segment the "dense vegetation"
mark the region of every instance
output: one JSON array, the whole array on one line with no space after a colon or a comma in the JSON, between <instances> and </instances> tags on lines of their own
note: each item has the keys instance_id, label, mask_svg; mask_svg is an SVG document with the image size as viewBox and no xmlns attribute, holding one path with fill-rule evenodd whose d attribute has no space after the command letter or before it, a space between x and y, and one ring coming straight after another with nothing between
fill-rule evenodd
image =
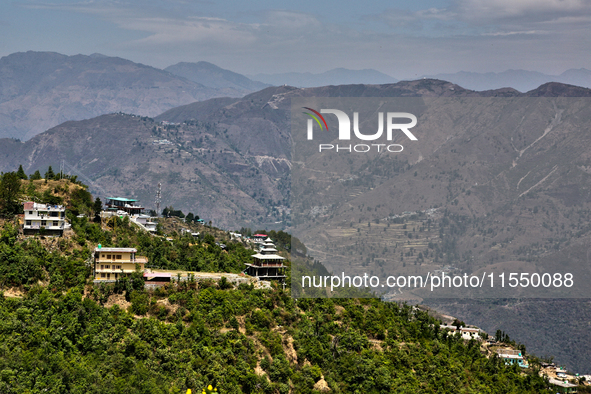
<instances>
[{"instance_id":1,"label":"dense vegetation","mask_svg":"<svg viewBox=\"0 0 591 394\"><path fill-rule=\"evenodd\" d=\"M106 246L133 246L150 259L150 265L161 268L206 271L240 272L252 251L239 242L227 242L225 251L218 246L212 232L203 231L200 238L176 235L170 240L145 234L126 219L114 218L103 226L90 215L78 218L76 212L92 213L95 207L92 196L74 190L66 196L50 195L68 201L68 218L76 235L68 238L19 237L17 225L7 220L0 233L0 286L11 293L0 294L0 393L185 393L188 388L197 393L211 384L221 393L311 393L328 386L334 393L381 393L385 392L537 393L545 391L546 383L534 372L524 375L517 366L509 367L496 357L486 358L475 341L466 342L439 330L439 322L420 309L371 299L293 299L289 289L262 290L243 284L237 288L224 279L218 283L190 280L178 282L153 290L145 290L140 273L112 284L96 286L91 283L90 252L98 242ZM279 240L287 250L289 239L282 234Z\"/></svg>"},{"instance_id":2,"label":"dense vegetation","mask_svg":"<svg viewBox=\"0 0 591 394\"><path fill-rule=\"evenodd\" d=\"M249 286L223 290L206 283L201 286L174 286L153 292L131 290L132 305L129 313L117 305L108 308L102 307L90 297L84 297L80 287L57 293L35 285L23 299L0 298L0 336L2 340L0 364L0 393L46 392L51 393L158 393L183 392L188 388L199 389L213 383L221 393L257 392L286 394L293 386L293 392L310 393L322 376L334 392L351 393L415 392L531 393L544 391L545 382L535 375L522 376L517 367L507 367L499 359L482 357L477 342L466 343L439 331L437 323L424 312L410 307L384 303L377 300L295 300L281 290L256 290ZM136 316L130 311L143 305L149 317Z\"/></svg>"}]
</instances>

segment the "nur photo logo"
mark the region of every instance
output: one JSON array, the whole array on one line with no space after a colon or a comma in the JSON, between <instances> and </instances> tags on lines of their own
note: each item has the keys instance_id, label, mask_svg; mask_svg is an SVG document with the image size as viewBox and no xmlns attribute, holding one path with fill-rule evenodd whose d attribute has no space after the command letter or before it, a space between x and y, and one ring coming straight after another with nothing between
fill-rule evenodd
<instances>
[{"instance_id":1,"label":"nur photo logo","mask_svg":"<svg viewBox=\"0 0 591 394\"><path fill-rule=\"evenodd\" d=\"M414 134L409 130L417 125L417 117L411 113L405 112L387 112L384 117L384 112L378 112L378 128L376 132L372 134L365 134L360 131L359 122L359 112L353 112L353 123L346 112L336 109L321 109L318 111L309 107L301 107L310 112L303 112L311 118L307 120L307 140L314 140L314 127L316 122L321 131L329 131L328 125L326 120L322 114L330 114L336 116L338 123L338 141L351 141L353 138L362 141L376 141L383 137L385 131L387 141L393 141L395 131L402 131L407 138L412 141L418 140ZM319 153L327 150L364 153L375 149L378 153L384 151L395 153L402 152L404 146L397 144L371 143L373 144L362 143L353 145L325 144L319 144ZM402 120L406 120L406 122L399 122Z\"/></svg>"}]
</instances>

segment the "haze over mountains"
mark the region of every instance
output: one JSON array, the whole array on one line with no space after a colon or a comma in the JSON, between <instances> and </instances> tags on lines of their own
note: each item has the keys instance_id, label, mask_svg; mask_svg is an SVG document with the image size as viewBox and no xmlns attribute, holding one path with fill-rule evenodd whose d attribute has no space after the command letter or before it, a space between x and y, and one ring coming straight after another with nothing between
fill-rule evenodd
<instances>
[{"instance_id":1,"label":"haze over mountains","mask_svg":"<svg viewBox=\"0 0 591 394\"><path fill-rule=\"evenodd\" d=\"M342 68L337 68L321 73L295 72L272 74L258 74L250 76L252 79L264 82L271 85L286 85L303 88L304 87L315 87L333 85L364 84L386 84L395 83L399 80L373 69L353 70Z\"/></svg>"},{"instance_id":2,"label":"haze over mountains","mask_svg":"<svg viewBox=\"0 0 591 394\"><path fill-rule=\"evenodd\" d=\"M591 71L584 68L579 69L570 69L558 75L549 75L534 71L520 70L508 70L498 73L487 73L465 72L465 71L454 73L429 75L424 77L446 80L457 84L467 89L477 90L481 91L506 87L510 87L522 92L526 92L534 89L543 84L550 82L556 82L589 88L591 88Z\"/></svg>"},{"instance_id":3,"label":"haze over mountains","mask_svg":"<svg viewBox=\"0 0 591 394\"><path fill-rule=\"evenodd\" d=\"M0 59L0 137L8 137L26 140L64 121L86 119L102 114L122 111L147 116L155 116L168 109L199 100L223 96L241 97L246 91L228 86L210 87L176 76L166 71L136 63L123 59L96 54L90 56L80 55L70 56L49 52L29 52L23 53L15 53Z\"/></svg>"},{"instance_id":4,"label":"haze over mountains","mask_svg":"<svg viewBox=\"0 0 591 394\"><path fill-rule=\"evenodd\" d=\"M0 136L25 140L65 121L86 119L103 114L121 112L153 117L167 110L182 105L215 97L240 97L271 85L280 86L311 87L353 84L389 84L397 82L395 78L372 69L360 70L334 69L320 74L304 73L258 74L250 78L207 62L188 63L184 62L170 66L163 70L122 59L98 54L67 56L55 52L30 52L16 53L0 58ZM584 69L566 71L557 77L529 71L511 70L501 73L472 73L438 74L436 78L447 80L469 89L484 90L511 87L521 91L531 90L544 83L554 81L591 88L591 71Z\"/></svg>"},{"instance_id":5,"label":"haze over mountains","mask_svg":"<svg viewBox=\"0 0 591 394\"><path fill-rule=\"evenodd\" d=\"M271 85L252 80L240 74L227 70L205 61L194 63L182 62L168 67L163 70L211 88L222 89L232 88L241 91L245 94L264 89Z\"/></svg>"}]
</instances>

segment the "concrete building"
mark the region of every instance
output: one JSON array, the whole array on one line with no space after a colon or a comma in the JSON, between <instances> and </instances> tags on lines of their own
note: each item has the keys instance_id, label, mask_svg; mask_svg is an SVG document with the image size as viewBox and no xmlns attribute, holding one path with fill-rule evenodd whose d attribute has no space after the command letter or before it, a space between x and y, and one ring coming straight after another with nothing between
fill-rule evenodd
<instances>
[{"instance_id":1,"label":"concrete building","mask_svg":"<svg viewBox=\"0 0 591 394\"><path fill-rule=\"evenodd\" d=\"M462 339L467 340L473 339L477 340L481 340L482 338L480 329L476 327L462 327L458 330L457 326L449 325L441 325L439 328L449 330L451 334L455 334L456 332L460 332Z\"/></svg>"},{"instance_id":2,"label":"concrete building","mask_svg":"<svg viewBox=\"0 0 591 394\"><path fill-rule=\"evenodd\" d=\"M139 265L140 271L143 272L148 261L146 257L136 255L137 250L134 248L104 248L99 245L94 251L94 274L95 280L109 280L113 281L125 277L129 277L136 269L136 265Z\"/></svg>"},{"instance_id":3,"label":"concrete building","mask_svg":"<svg viewBox=\"0 0 591 394\"><path fill-rule=\"evenodd\" d=\"M528 363L524 358L519 350L507 349L497 349L497 353L502 360L508 365L512 364L516 364L523 368L528 368Z\"/></svg>"},{"instance_id":4,"label":"concrete building","mask_svg":"<svg viewBox=\"0 0 591 394\"><path fill-rule=\"evenodd\" d=\"M559 380L553 378L549 378L549 382L551 386L552 391L558 393L578 393L578 386L569 382L567 382Z\"/></svg>"},{"instance_id":5,"label":"concrete building","mask_svg":"<svg viewBox=\"0 0 591 394\"><path fill-rule=\"evenodd\" d=\"M123 211L130 215L140 215L145 208L137 204L138 200L126 198L116 197L108 197L105 204L107 211Z\"/></svg>"},{"instance_id":6,"label":"concrete building","mask_svg":"<svg viewBox=\"0 0 591 394\"><path fill-rule=\"evenodd\" d=\"M40 204L33 202L26 202L23 204L24 212L24 220L23 231L25 235L42 233L50 235L62 235L65 227L65 207L61 205Z\"/></svg>"},{"instance_id":7,"label":"concrete building","mask_svg":"<svg viewBox=\"0 0 591 394\"><path fill-rule=\"evenodd\" d=\"M246 268L245 273L263 280L277 280L284 284L286 276L284 273L285 265L283 264L284 258L277 254L277 251L274 244L270 242L268 238L263 244L262 240L258 253L252 255L252 263L246 263Z\"/></svg>"},{"instance_id":8,"label":"concrete building","mask_svg":"<svg viewBox=\"0 0 591 394\"><path fill-rule=\"evenodd\" d=\"M155 233L157 230L157 223L152 220L155 219L148 215L141 214L136 216L132 216L131 219L145 228L147 232Z\"/></svg>"}]
</instances>

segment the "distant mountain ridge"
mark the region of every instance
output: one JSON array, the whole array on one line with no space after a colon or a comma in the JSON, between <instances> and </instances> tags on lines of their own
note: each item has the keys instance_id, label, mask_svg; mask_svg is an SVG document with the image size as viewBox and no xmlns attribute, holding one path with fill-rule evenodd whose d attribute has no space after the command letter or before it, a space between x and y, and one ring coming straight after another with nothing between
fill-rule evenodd
<instances>
[{"instance_id":1,"label":"distant mountain ridge","mask_svg":"<svg viewBox=\"0 0 591 394\"><path fill-rule=\"evenodd\" d=\"M463 71L455 73L446 73L431 75L427 75L423 78L432 78L445 80L459 85L467 89L483 91L488 90L510 87L522 92L526 92L534 89L543 84L550 82L555 82L579 86L587 88L591 88L591 71L584 68L578 69L570 69L559 75L550 75L534 71L520 70L515 70L511 69L498 73L489 72L485 73L467 72Z\"/></svg>"},{"instance_id":2,"label":"distant mountain ridge","mask_svg":"<svg viewBox=\"0 0 591 394\"><path fill-rule=\"evenodd\" d=\"M245 76L222 68L214 64L203 61L193 63L181 62L166 68L164 70L210 88L223 89L230 88L247 93L264 89L271 85L260 82L251 80Z\"/></svg>"},{"instance_id":3,"label":"distant mountain ridge","mask_svg":"<svg viewBox=\"0 0 591 394\"><path fill-rule=\"evenodd\" d=\"M274 74L258 74L250 76L250 78L266 83L277 86L282 85L288 85L302 88L311 87L316 87L332 85L367 84L387 84L399 82L398 80L390 76L373 69L353 70L342 68L336 68L319 74L294 72Z\"/></svg>"},{"instance_id":4,"label":"distant mountain ridge","mask_svg":"<svg viewBox=\"0 0 591 394\"><path fill-rule=\"evenodd\" d=\"M0 137L9 137L26 140L52 127L69 120L78 120L90 118L106 113L123 112L147 116L154 116L168 109L199 100L223 96L242 97L245 93L244 89L238 90L230 87L222 88L207 87L156 68L116 57L111 57L99 54L69 56L52 52L29 52L16 53L0 58Z\"/></svg>"}]
</instances>

